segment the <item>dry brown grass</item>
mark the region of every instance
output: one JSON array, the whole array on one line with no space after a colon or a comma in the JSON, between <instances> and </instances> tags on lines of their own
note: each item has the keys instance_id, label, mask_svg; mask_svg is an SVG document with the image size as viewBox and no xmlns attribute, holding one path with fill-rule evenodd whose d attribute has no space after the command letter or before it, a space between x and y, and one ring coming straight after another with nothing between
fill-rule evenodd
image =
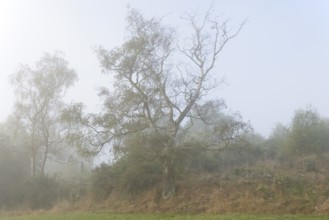
<instances>
[{"instance_id":1,"label":"dry brown grass","mask_svg":"<svg viewBox=\"0 0 329 220\"><path fill-rule=\"evenodd\" d=\"M178 191L174 198L167 200L163 200L159 199L159 190L154 188L146 192L131 196L124 196L114 193L106 200L102 202L96 202L90 199L84 199L73 204L64 202L58 205L52 210L56 212L61 211L75 211L80 210L92 212L97 211L105 211L125 213L183 213L188 214L205 213L209 214L228 213L247 213L254 214L258 213L279 214L306 214L317 213L322 214L329 213L329 200L324 200L318 197L319 192L312 195L291 193L285 194L286 190L280 189L282 186L267 180L261 183L257 180L248 180L242 181L237 179L233 179L219 182L205 183L201 181L192 185L186 186L180 182L178 185ZM269 187L261 190L261 184ZM271 194L271 196L267 196L267 189Z\"/></svg>"},{"instance_id":2,"label":"dry brown grass","mask_svg":"<svg viewBox=\"0 0 329 220\"><path fill-rule=\"evenodd\" d=\"M99 202L94 201L87 196L74 203L66 202L61 202L54 207L52 211L57 212L63 212L82 211L95 212L104 211L126 213L182 213L188 214L203 213L212 214L235 213L258 214L329 214L329 179L327 175L329 172L329 167L322 166L323 161L318 160L315 165L320 169L313 172L307 172L299 169L300 161L293 163L280 163L277 161L261 161L256 165L249 167L240 167L238 173L235 168L229 169L222 173L214 174L196 174L183 177L177 182L177 191L174 198L162 201L160 187L155 187L146 191L133 195L123 195L118 192L113 192L106 200ZM314 160L314 158L307 158Z\"/></svg>"}]
</instances>

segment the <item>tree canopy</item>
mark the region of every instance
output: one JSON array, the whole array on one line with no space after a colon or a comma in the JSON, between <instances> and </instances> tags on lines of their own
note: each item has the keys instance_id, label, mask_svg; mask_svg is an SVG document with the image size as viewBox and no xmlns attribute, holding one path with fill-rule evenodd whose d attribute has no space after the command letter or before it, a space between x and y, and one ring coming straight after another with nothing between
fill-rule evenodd
<instances>
[{"instance_id":1,"label":"tree canopy","mask_svg":"<svg viewBox=\"0 0 329 220\"><path fill-rule=\"evenodd\" d=\"M58 52L53 55L45 54L36 64L34 68L27 65L21 65L18 71L11 76L11 81L15 89L16 99L15 110L14 114L19 124L23 129L28 139L26 145L31 162L31 171L32 175L40 174L43 175L46 162L51 155L55 155L59 152L62 145L63 137L62 127L60 123L60 114L62 108L64 107L63 98L67 89L74 84L77 79L77 75L74 70L68 67L68 62L63 58L63 54ZM42 162L40 163L40 157Z\"/></svg>"},{"instance_id":2,"label":"tree canopy","mask_svg":"<svg viewBox=\"0 0 329 220\"><path fill-rule=\"evenodd\" d=\"M130 135L135 133L156 134L160 137L164 137L161 143L159 158L163 166L163 197L171 197L174 192L174 185L173 156L179 147L177 137L185 122L194 118L206 119L207 113L204 109L219 108L223 103L221 99L209 101L204 99L208 92L218 85L214 79L220 77L215 75L214 68L219 55L230 40L238 35L243 25L233 32L228 31L228 21L219 21L210 10L201 16L197 14L187 14L184 19L191 29L192 35L180 42L177 37L178 30L163 25L161 19L155 18L148 19L132 8L127 15L127 37L125 42L119 47L109 50L100 47L97 52L104 74L111 74L114 78L113 89L107 88L102 88L99 94L104 100L103 110L102 114L94 114L82 115L82 106L78 104L67 110L63 117L79 123L85 125L85 129L77 129L71 126L71 140L88 151L96 153L106 144L110 143L114 146L123 146L123 141Z\"/></svg>"}]
</instances>

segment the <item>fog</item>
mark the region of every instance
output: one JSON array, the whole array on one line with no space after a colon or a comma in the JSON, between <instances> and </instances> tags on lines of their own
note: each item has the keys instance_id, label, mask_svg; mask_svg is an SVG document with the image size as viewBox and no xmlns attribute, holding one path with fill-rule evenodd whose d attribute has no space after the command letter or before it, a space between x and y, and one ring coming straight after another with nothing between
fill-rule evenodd
<instances>
[{"instance_id":1,"label":"fog","mask_svg":"<svg viewBox=\"0 0 329 220\"><path fill-rule=\"evenodd\" d=\"M245 119L250 120L256 131L264 135L268 135L276 122L287 123L297 108L310 104L316 106L321 114L328 116L329 108L326 91L328 78L329 38L329 16L327 12L329 8L329 3L323 0L319 1L245 1L214 1L216 13L223 14L231 20L233 24L237 24L243 20L248 19L247 24L239 36L231 42L222 55L216 67L220 76L224 76L228 85L218 90L216 95L225 99L229 108L240 112ZM65 1L49 1L33 0L28 2L16 0L10 1L0 0L0 57L2 61L0 65L0 100L1 104L0 117L3 121L11 112L14 100L12 89L8 82L8 77L16 71L20 63L27 64L32 64L45 52L51 53L57 50L63 51L70 64L77 72L79 76L79 80L74 89L69 90L67 100L82 101L87 104L90 110L97 112L100 107L100 102L97 96L96 88L103 84L108 84L107 79L102 76L97 58L94 52L94 48L100 45L109 49L119 45L124 39L126 6L128 5L141 11L146 16L164 16L164 23L181 25L180 15L197 8L206 9L209 4L202 1L159 1L150 3L149 1Z\"/></svg>"},{"instance_id":2,"label":"fog","mask_svg":"<svg viewBox=\"0 0 329 220\"><path fill-rule=\"evenodd\" d=\"M12 209L49 209L62 202L84 209L83 201L96 201L102 206L104 200L110 198L116 201L115 192L119 195L131 195L148 190L156 200L156 213L162 199L175 198L176 192L183 194L200 185L218 194L219 183L227 181L229 189L240 188L257 201L265 201L258 213L279 210L269 208L271 204L291 204L291 198L302 201L306 198L312 214L325 200L321 195L326 192L329 167L325 165L329 155L329 105L327 92L329 77L329 2L325 0L305 1L222 0L205 2L200 0L165 1L133 0L116 1L112 0L29 0L0 0L0 211ZM193 209L213 212L211 207L198 208L209 202L202 201ZM298 205L287 208L287 213L296 213ZM213 87L213 79L223 80L219 87ZM225 213L235 209L229 201ZM223 26L212 19L224 19ZM181 73L177 78L166 73ZM247 180L251 187L242 187ZM136 210L146 211L144 206ZM104 74L112 71L113 75Z\"/></svg>"}]
</instances>

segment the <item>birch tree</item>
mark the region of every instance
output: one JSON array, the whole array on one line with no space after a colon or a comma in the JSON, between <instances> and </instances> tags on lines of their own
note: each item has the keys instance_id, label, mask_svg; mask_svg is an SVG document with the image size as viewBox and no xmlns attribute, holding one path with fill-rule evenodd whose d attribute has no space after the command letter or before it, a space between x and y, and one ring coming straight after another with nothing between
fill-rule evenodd
<instances>
[{"instance_id":1,"label":"birch tree","mask_svg":"<svg viewBox=\"0 0 329 220\"><path fill-rule=\"evenodd\" d=\"M66 117L73 119L83 125L85 129L71 128L73 134L72 139L81 146L85 146L92 153L98 153L105 145L110 143L112 147L119 146L124 147L123 140L132 134L141 133L159 137L158 148L161 149L157 159L162 163L162 198L172 197L175 192L175 185L174 156L179 147L178 135L184 124L189 120L196 117L201 119L205 117L208 112L201 110L208 106L215 108L222 104L221 100L206 101L205 97L209 91L220 85L221 81L215 82L221 77L215 71L215 66L220 54L228 43L239 34L243 24L231 33L228 29L228 21L220 21L218 17L212 16L212 9L202 15L195 13L185 15L183 18L191 29L191 35L179 43L178 38L178 31L163 24L161 20L156 18L147 19L137 11L133 9L127 15L127 34L126 41L120 46L111 50L100 47L97 53L104 74L112 75L114 79L113 87L102 88L99 93L104 101L102 114L96 114L82 115L82 105L76 105L66 112ZM192 110L198 114L191 114Z\"/></svg>"},{"instance_id":2,"label":"birch tree","mask_svg":"<svg viewBox=\"0 0 329 220\"><path fill-rule=\"evenodd\" d=\"M33 176L38 175L43 175L45 171L45 166L48 159L59 153L60 149L63 144L63 131L59 120L60 112L64 105L63 100L66 91L77 79L77 75L74 70L68 67L68 62L63 58L62 53L58 52L53 55L46 54L38 61L34 67L26 65L21 65L18 71L11 76L11 81L15 89L16 99L14 115L19 121L25 132L27 137L26 146L31 162L31 173Z\"/></svg>"}]
</instances>

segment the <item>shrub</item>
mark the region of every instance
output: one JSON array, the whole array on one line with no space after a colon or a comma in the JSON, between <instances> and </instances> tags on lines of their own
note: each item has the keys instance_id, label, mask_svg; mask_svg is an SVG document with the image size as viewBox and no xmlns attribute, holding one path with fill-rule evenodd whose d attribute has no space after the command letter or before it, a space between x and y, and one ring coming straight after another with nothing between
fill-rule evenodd
<instances>
[{"instance_id":1,"label":"shrub","mask_svg":"<svg viewBox=\"0 0 329 220\"><path fill-rule=\"evenodd\" d=\"M95 168L92 174L91 179L91 192L95 200L101 200L107 198L108 196L111 192L115 184L116 179L117 179L114 175L114 171L112 166L102 163L99 167Z\"/></svg>"},{"instance_id":2,"label":"shrub","mask_svg":"<svg viewBox=\"0 0 329 220\"><path fill-rule=\"evenodd\" d=\"M24 196L24 201L27 205L29 208L36 209L48 209L52 207L56 201L60 198L62 194L61 191L61 187L59 183L53 178L46 176L36 176L28 180L25 186L24 191L25 191Z\"/></svg>"},{"instance_id":3,"label":"shrub","mask_svg":"<svg viewBox=\"0 0 329 220\"><path fill-rule=\"evenodd\" d=\"M21 203L24 195L23 189L25 181L28 175L28 161L24 153L10 146L9 141L4 138L0 138L0 208L9 208L17 206Z\"/></svg>"},{"instance_id":4,"label":"shrub","mask_svg":"<svg viewBox=\"0 0 329 220\"><path fill-rule=\"evenodd\" d=\"M156 163L149 162L145 162L140 164L134 165L130 165L120 177L119 182L120 190L129 194L139 192L148 188L154 185L159 182L162 171L160 166Z\"/></svg>"},{"instance_id":5,"label":"shrub","mask_svg":"<svg viewBox=\"0 0 329 220\"><path fill-rule=\"evenodd\" d=\"M157 161L148 160L142 157L141 153L134 150L129 150L125 155L120 158L114 163L110 165L104 164L94 169L92 174L91 181L91 191L94 199L100 200L105 199L109 196L113 189L115 189L124 193L133 194L139 192L148 188L154 185L159 182L160 178L162 172L160 163Z\"/></svg>"},{"instance_id":6,"label":"shrub","mask_svg":"<svg viewBox=\"0 0 329 220\"><path fill-rule=\"evenodd\" d=\"M290 129L284 149L287 154L292 155L296 155L303 156L308 155L313 153L317 154L321 154L329 150L329 124L328 119L322 117L315 109L309 107L305 109L300 109L296 111L291 123Z\"/></svg>"}]
</instances>

